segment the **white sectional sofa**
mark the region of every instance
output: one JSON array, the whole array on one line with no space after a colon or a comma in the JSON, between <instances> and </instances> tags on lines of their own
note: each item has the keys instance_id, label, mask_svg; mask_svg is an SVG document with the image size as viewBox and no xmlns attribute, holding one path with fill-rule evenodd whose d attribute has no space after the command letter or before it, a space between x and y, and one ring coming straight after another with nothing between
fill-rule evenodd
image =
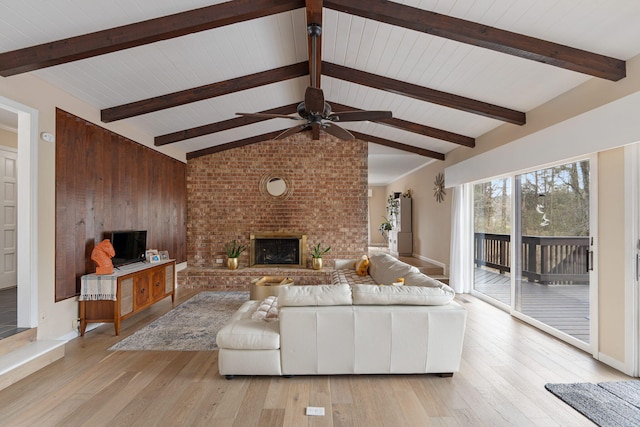
<instances>
[{"instance_id":1,"label":"white sectional sofa","mask_svg":"<svg viewBox=\"0 0 640 427\"><path fill-rule=\"evenodd\" d=\"M466 310L453 301L454 293L450 287L421 273L416 269L386 254L371 257L370 276L379 283L394 283L399 276L405 278L405 286L381 286L370 284L350 284L338 281L328 285L286 287L281 290L278 299L278 319L270 321L257 319L255 314L263 304L259 301L247 301L217 334L219 350L219 373L230 379L237 375L286 375L377 374L405 374L430 373L448 376L459 370L466 322ZM349 261L341 265L349 270Z\"/></svg>"}]
</instances>

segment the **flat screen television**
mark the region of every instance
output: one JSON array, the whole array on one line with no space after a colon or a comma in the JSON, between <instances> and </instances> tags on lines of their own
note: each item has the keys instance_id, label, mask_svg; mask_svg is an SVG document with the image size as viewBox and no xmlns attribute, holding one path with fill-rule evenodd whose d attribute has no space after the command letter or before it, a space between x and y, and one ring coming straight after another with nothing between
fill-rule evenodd
<instances>
[{"instance_id":1,"label":"flat screen television","mask_svg":"<svg viewBox=\"0 0 640 427\"><path fill-rule=\"evenodd\" d=\"M115 256L111 259L114 266L120 266L145 260L147 230L142 230L140 231L114 231L110 233L105 233L105 238L110 240L115 252Z\"/></svg>"}]
</instances>

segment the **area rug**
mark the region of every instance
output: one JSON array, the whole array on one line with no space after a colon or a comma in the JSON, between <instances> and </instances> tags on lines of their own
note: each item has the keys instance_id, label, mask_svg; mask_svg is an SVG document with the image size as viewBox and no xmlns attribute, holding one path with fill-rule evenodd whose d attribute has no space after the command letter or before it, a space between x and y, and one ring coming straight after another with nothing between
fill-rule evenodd
<instances>
[{"instance_id":1,"label":"area rug","mask_svg":"<svg viewBox=\"0 0 640 427\"><path fill-rule=\"evenodd\" d=\"M141 329L109 348L109 350L134 351L202 351L217 350L216 340L216 334L226 323L232 315L245 301L249 300L249 292L201 292Z\"/></svg>"},{"instance_id":2,"label":"area rug","mask_svg":"<svg viewBox=\"0 0 640 427\"><path fill-rule=\"evenodd\" d=\"M603 382L598 384L586 383L560 384L546 384L545 388L598 425L602 427L635 426L640 426L640 381L623 381L619 382Z\"/></svg>"}]
</instances>

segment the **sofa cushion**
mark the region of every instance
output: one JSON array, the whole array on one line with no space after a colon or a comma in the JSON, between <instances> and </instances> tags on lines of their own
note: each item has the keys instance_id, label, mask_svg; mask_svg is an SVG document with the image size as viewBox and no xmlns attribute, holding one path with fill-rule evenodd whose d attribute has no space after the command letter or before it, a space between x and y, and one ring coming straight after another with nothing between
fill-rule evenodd
<instances>
[{"instance_id":1,"label":"sofa cushion","mask_svg":"<svg viewBox=\"0 0 640 427\"><path fill-rule=\"evenodd\" d=\"M279 321L267 322L259 320L253 320L251 317L260 304L260 301L247 301L235 312L228 323L217 333L216 342L219 348L223 349L256 350L265 350L280 349L280 344Z\"/></svg>"},{"instance_id":2,"label":"sofa cushion","mask_svg":"<svg viewBox=\"0 0 640 427\"><path fill-rule=\"evenodd\" d=\"M386 253L378 253L371 256L370 259L369 273L373 279L378 284L390 285L395 282L396 282L398 278L404 277L411 272L421 273L419 269L403 262Z\"/></svg>"},{"instance_id":3,"label":"sofa cushion","mask_svg":"<svg viewBox=\"0 0 640 427\"><path fill-rule=\"evenodd\" d=\"M347 269L355 270L355 265L358 260L356 259L336 259L335 262L334 269L338 270Z\"/></svg>"},{"instance_id":4,"label":"sofa cushion","mask_svg":"<svg viewBox=\"0 0 640 427\"><path fill-rule=\"evenodd\" d=\"M345 283L333 285L322 285L292 286L281 288L278 298L278 303L280 307L291 306L321 306L344 305L352 305L351 287Z\"/></svg>"},{"instance_id":5,"label":"sofa cushion","mask_svg":"<svg viewBox=\"0 0 640 427\"><path fill-rule=\"evenodd\" d=\"M448 286L442 282L422 273L411 272L404 276L404 284L407 286L430 287L439 287Z\"/></svg>"},{"instance_id":6,"label":"sofa cushion","mask_svg":"<svg viewBox=\"0 0 640 427\"><path fill-rule=\"evenodd\" d=\"M358 275L355 270L345 269L331 271L331 283L335 285L336 284L346 284L350 285L359 284L377 284L370 275L362 276Z\"/></svg>"},{"instance_id":7,"label":"sofa cushion","mask_svg":"<svg viewBox=\"0 0 640 427\"><path fill-rule=\"evenodd\" d=\"M357 285L352 286L353 300L353 305L445 305L452 301L455 295L452 289L443 284L446 288L440 287L398 286Z\"/></svg>"}]
</instances>

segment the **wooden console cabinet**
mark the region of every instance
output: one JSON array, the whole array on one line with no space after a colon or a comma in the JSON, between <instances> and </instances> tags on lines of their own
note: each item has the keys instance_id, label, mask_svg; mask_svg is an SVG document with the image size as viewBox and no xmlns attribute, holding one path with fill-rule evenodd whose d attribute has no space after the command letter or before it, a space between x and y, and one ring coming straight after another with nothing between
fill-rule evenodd
<instances>
[{"instance_id":1,"label":"wooden console cabinet","mask_svg":"<svg viewBox=\"0 0 640 427\"><path fill-rule=\"evenodd\" d=\"M108 284L110 280L116 288L115 300L107 299L98 299L80 300L80 336L84 335L88 323L97 323L110 322L114 323L115 334L119 335L121 321L145 309L155 303L169 296L175 301L175 261L171 260L158 263L138 263L122 267L111 275L101 275L99 279ZM82 277L83 287L87 281L97 278L95 274Z\"/></svg>"}]
</instances>

